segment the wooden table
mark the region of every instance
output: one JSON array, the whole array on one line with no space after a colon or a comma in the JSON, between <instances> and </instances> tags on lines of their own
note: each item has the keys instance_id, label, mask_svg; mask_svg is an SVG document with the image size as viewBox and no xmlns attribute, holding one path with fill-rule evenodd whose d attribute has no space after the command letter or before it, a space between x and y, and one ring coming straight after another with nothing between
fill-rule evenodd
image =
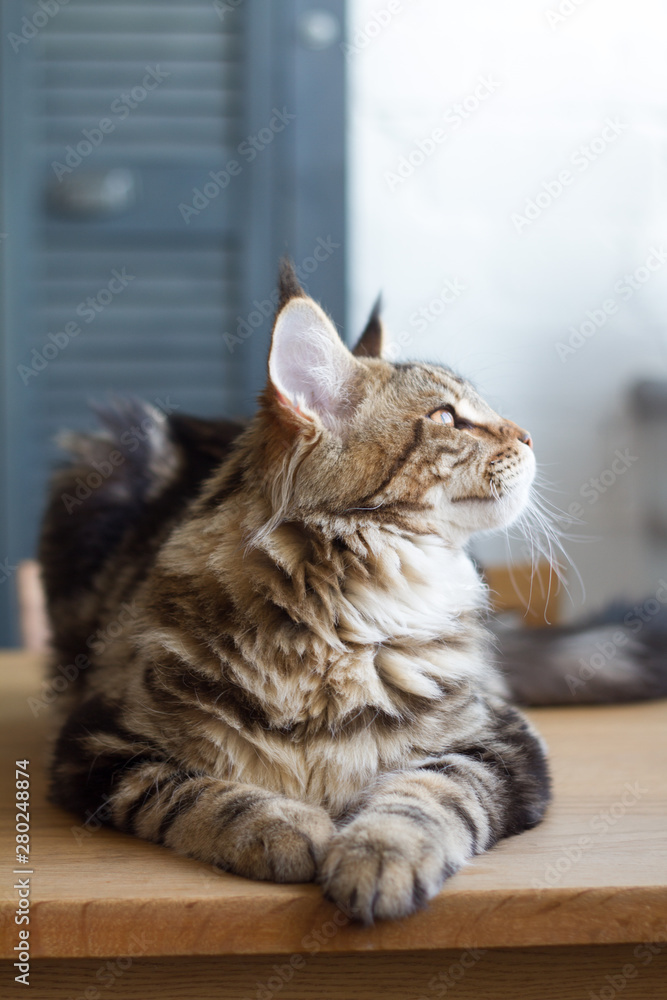
<instances>
[{"instance_id":1,"label":"wooden table","mask_svg":"<svg viewBox=\"0 0 667 1000\"><path fill-rule=\"evenodd\" d=\"M382 922L368 930L352 924L312 886L272 885L213 872L205 865L175 856L166 849L81 822L45 802L43 764L47 713L27 699L41 696L39 659L26 653L0 653L2 720L2 789L0 825L5 870L0 898L2 963L0 997L63 998L246 998L254 1000L381 997L385 1000L449 997L500 1000L570 998L667 998L667 729L667 702L594 709L555 709L530 712L551 747L556 799L544 824L495 848L454 877L426 911L400 922ZM13 921L18 898L14 874L14 761L31 760L30 991L14 981L13 957L19 929Z\"/></svg>"}]
</instances>

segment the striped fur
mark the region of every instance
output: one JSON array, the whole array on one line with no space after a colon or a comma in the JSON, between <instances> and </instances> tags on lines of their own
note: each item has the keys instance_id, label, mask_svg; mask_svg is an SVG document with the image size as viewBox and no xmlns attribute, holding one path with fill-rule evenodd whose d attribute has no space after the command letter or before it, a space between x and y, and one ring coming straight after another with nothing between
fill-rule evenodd
<instances>
[{"instance_id":1,"label":"striped fur","mask_svg":"<svg viewBox=\"0 0 667 1000\"><path fill-rule=\"evenodd\" d=\"M140 449L129 453L126 432L139 404L117 406L106 416L103 434L71 440L77 461L56 476L43 528L41 558L54 633L54 665L84 650L91 663L60 698L60 721L51 766L51 798L83 816L100 808L112 826L245 876L282 881L319 880L327 896L362 920L406 915L423 904L473 855L540 822L548 802L549 780L542 742L509 700L505 681L494 665L486 619L486 590L464 548L472 532L505 525L523 511L534 472L534 456L524 431L493 412L469 384L437 364L392 365L378 357L382 328L376 312L355 355L345 349L326 315L301 291L289 270L283 276L267 384L258 412L245 428L143 412L153 424ZM105 460L112 448L123 457L93 495L67 514L61 497L73 494L76 478ZM449 425L430 418L447 406L454 415Z\"/></svg>"}]
</instances>

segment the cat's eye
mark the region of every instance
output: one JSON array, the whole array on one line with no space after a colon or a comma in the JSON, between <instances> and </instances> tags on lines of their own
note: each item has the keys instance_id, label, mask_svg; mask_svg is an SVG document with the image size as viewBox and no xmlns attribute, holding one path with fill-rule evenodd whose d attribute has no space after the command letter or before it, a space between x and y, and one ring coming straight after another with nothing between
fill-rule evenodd
<instances>
[{"instance_id":1,"label":"cat's eye","mask_svg":"<svg viewBox=\"0 0 667 1000\"><path fill-rule=\"evenodd\" d=\"M429 414L429 418L437 423L453 426L455 425L455 416L449 408L440 408Z\"/></svg>"}]
</instances>

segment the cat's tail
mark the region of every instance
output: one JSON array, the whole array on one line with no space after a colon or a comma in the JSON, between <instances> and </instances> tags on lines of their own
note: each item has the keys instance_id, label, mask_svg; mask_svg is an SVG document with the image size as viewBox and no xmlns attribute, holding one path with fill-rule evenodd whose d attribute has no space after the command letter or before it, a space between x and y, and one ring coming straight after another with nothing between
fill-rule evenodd
<instances>
[{"instance_id":1,"label":"cat's tail","mask_svg":"<svg viewBox=\"0 0 667 1000\"><path fill-rule=\"evenodd\" d=\"M496 631L500 664L515 700L524 705L594 704L635 701L667 697L667 585L664 589L664 602L659 600L661 593L635 606L615 605L602 615L578 625L540 629L511 629L499 626Z\"/></svg>"}]
</instances>

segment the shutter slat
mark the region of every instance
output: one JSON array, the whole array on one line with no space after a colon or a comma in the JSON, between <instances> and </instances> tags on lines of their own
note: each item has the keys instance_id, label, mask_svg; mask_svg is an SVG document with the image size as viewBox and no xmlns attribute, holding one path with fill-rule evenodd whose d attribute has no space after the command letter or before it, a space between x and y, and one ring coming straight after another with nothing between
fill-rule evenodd
<instances>
[{"instance_id":1,"label":"shutter slat","mask_svg":"<svg viewBox=\"0 0 667 1000\"><path fill-rule=\"evenodd\" d=\"M42 459L38 482L58 454L54 442L58 429L95 426L88 403L130 393L154 402L162 399L182 411L211 415L243 412L243 349L228 350L222 334L237 330L244 238L242 231L244 183L214 200L202 218L186 226L177 205L191 200L193 187L203 184L232 157L243 138L244 13L241 8L219 17L212 3L148 0L137 3L71 0L38 35L31 52L37 61L31 94L39 154L44 164L45 185L57 183L51 161L63 162L65 150L83 140L82 130L94 128L107 116L115 129L66 177L70 184L85 173L122 165L138 177L138 204L117 215L89 220L46 213L36 273L40 276L33 328L24 348L26 364L51 341L47 337L74 320L82 329L26 386L35 401L29 432ZM124 268L136 277L88 325L76 311L79 304L107 287L113 269ZM169 74L124 116L115 102L141 84L149 69L156 66Z\"/></svg>"}]
</instances>

